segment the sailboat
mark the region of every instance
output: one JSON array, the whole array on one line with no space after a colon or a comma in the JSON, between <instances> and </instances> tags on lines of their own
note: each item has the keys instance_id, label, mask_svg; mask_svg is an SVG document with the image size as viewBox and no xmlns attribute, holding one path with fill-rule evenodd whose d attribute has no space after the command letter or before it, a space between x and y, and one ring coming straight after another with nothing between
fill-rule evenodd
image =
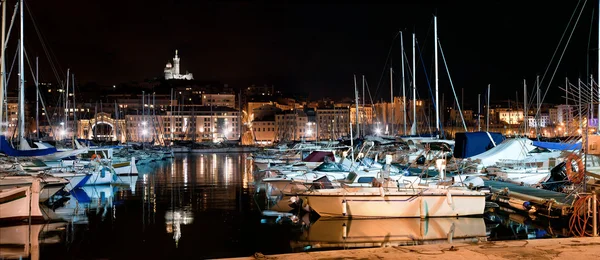
<instances>
[{"instance_id":1,"label":"sailboat","mask_svg":"<svg viewBox=\"0 0 600 260\"><path fill-rule=\"evenodd\" d=\"M24 8L23 1L19 0L20 22L20 37L18 49L19 51L19 83L18 106L18 135L19 147L16 149L9 143L4 135L0 135L0 152L2 152L9 156L20 157L42 156L52 154L57 152L56 147L44 147L32 148L25 138L25 80L24 57L24 33L23 12ZM2 55L2 77L5 77L4 68L5 63L4 60L6 55ZM3 95L0 95L0 104L4 104ZM5 48L3 41L0 45L1 50ZM2 88L2 92L4 92L5 86L0 86ZM5 22L3 14L2 23Z\"/></svg>"}]
</instances>

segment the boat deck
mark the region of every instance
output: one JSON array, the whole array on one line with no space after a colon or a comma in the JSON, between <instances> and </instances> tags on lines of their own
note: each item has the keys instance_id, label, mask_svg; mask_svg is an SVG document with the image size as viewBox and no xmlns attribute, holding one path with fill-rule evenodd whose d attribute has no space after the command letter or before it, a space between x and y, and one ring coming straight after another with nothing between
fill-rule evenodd
<instances>
[{"instance_id":1,"label":"boat deck","mask_svg":"<svg viewBox=\"0 0 600 260\"><path fill-rule=\"evenodd\" d=\"M501 189L508 188L509 191L516 192L526 195L536 197L542 199L553 199L557 202L569 205L571 205L573 201L573 196L568 197L567 194L548 190L535 188L506 182L489 180L484 180L485 185L495 189Z\"/></svg>"}]
</instances>

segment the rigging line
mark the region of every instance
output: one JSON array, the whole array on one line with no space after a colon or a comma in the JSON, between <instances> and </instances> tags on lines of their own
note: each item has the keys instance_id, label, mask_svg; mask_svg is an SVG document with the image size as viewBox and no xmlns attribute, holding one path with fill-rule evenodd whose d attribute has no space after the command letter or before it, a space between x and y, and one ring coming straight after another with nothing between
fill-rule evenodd
<instances>
[{"instance_id":1,"label":"rigging line","mask_svg":"<svg viewBox=\"0 0 600 260\"><path fill-rule=\"evenodd\" d=\"M595 8L592 8L592 14L590 24L590 30L589 30L586 55L586 75L590 75L589 70L590 63L589 59L590 55L589 54L591 41L593 25L594 25L595 15L594 17L595 12Z\"/></svg>"},{"instance_id":2,"label":"rigging line","mask_svg":"<svg viewBox=\"0 0 600 260\"><path fill-rule=\"evenodd\" d=\"M431 96L431 100L434 101L435 101L433 95L431 88L431 87L428 74L427 74L424 62L421 62L425 75L425 76L427 83L429 92ZM419 57L422 61L422 53L417 43L417 48L419 53ZM443 128L440 123L440 126L436 126L436 130L439 127L440 131L443 132ZM436 109L437 109L435 102L431 102L435 110Z\"/></svg>"},{"instance_id":3,"label":"rigging line","mask_svg":"<svg viewBox=\"0 0 600 260\"><path fill-rule=\"evenodd\" d=\"M542 98L542 103L547 94L551 84L555 76L559 66L565 53L577 25L582 13L584 8L583 8L587 2L587 0L585 0L585 1L582 7L575 23L563 50L550 80ZM536 112L536 117L539 116L539 111L541 106L541 102Z\"/></svg>"},{"instance_id":4,"label":"rigging line","mask_svg":"<svg viewBox=\"0 0 600 260\"><path fill-rule=\"evenodd\" d=\"M565 36L567 32L575 14L581 2L581 0L579 0L574 10L573 11L568 23L565 29L562 34L558 44L555 49L550 61L542 77L542 79L541 81L542 83L552 63ZM581 8L583 11L583 7L584 7L587 0L586 1ZM576 24L573 26L575 27L577 23L576 21Z\"/></svg>"},{"instance_id":5,"label":"rigging line","mask_svg":"<svg viewBox=\"0 0 600 260\"><path fill-rule=\"evenodd\" d=\"M10 77L14 68L15 63L18 56L18 51L20 47L19 46L21 45L18 45L16 50L15 55L12 62L11 67L6 76L6 83L3 85L8 86L11 77ZM5 102L7 102L6 100L5 98ZM6 94L6 91L5 92Z\"/></svg>"},{"instance_id":6,"label":"rigging line","mask_svg":"<svg viewBox=\"0 0 600 260\"><path fill-rule=\"evenodd\" d=\"M438 43L443 61L446 68L446 69L452 89L456 102L459 112L461 116L462 122L466 133L467 132L468 132L466 124L464 118L461 108L460 103L458 100L453 83L445 57L444 53L441 46L441 40L440 42L438 38Z\"/></svg>"},{"instance_id":7,"label":"rigging line","mask_svg":"<svg viewBox=\"0 0 600 260\"><path fill-rule=\"evenodd\" d=\"M384 65L384 67L380 76L380 78L375 91L375 94L377 94L379 89L381 85L382 80L384 75L387 70L387 65L391 55L395 40L398 36L400 34L399 30L394 37L393 36L392 42L388 51L388 52Z\"/></svg>"},{"instance_id":8,"label":"rigging line","mask_svg":"<svg viewBox=\"0 0 600 260\"><path fill-rule=\"evenodd\" d=\"M427 124L429 131L430 134L433 134L429 120L429 118L425 112L424 108L423 110L422 108L421 113L422 114L424 119L425 119L425 123ZM420 98L420 94L417 92L416 94L417 98Z\"/></svg>"},{"instance_id":9,"label":"rigging line","mask_svg":"<svg viewBox=\"0 0 600 260\"><path fill-rule=\"evenodd\" d=\"M34 78L37 85L38 82L39 84L39 79L35 77L34 71L28 56L26 51L24 49L25 58L32 74L32 78ZM45 105L43 99L40 92L39 91L39 87L36 92L37 92L36 95L39 95L39 100L40 100L42 105L43 111L46 111ZM52 124L47 112L45 114L49 125L51 126Z\"/></svg>"},{"instance_id":10,"label":"rigging line","mask_svg":"<svg viewBox=\"0 0 600 260\"><path fill-rule=\"evenodd\" d=\"M39 39L43 50L46 55L49 62L51 68L54 74L57 79L60 86L64 88L65 81L63 81L60 75L64 75L65 74L60 65L55 65L55 60L57 60L53 54L53 51L46 46L43 35L37 26L37 24L30 9L29 8L27 3L25 2L24 6L25 6L32 21L33 26L36 33Z\"/></svg>"}]
</instances>

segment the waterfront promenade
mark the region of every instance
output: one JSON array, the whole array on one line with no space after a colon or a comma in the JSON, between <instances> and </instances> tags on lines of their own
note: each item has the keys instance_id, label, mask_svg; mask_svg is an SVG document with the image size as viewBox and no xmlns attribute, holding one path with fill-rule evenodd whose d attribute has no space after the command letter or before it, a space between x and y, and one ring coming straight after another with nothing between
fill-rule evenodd
<instances>
[{"instance_id":1,"label":"waterfront promenade","mask_svg":"<svg viewBox=\"0 0 600 260\"><path fill-rule=\"evenodd\" d=\"M447 243L411 246L399 246L378 248L356 249L325 251L271 255L264 255L257 253L253 256L237 258L232 259L283 259L287 260L304 259L421 259L434 260L439 259L466 260L487 259L496 260L505 259L509 260L524 259L600 259L600 236L591 238L568 238L525 240L501 241L470 243Z\"/></svg>"}]
</instances>

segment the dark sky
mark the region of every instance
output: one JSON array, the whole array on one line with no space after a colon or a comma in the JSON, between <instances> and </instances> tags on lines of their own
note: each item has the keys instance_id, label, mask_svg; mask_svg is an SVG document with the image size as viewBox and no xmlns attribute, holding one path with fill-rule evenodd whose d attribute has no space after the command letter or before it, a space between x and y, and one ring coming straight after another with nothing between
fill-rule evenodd
<instances>
[{"instance_id":1,"label":"dark sky","mask_svg":"<svg viewBox=\"0 0 600 260\"><path fill-rule=\"evenodd\" d=\"M401 30L405 31L404 43L408 56L411 60L411 33L416 32L428 75L433 76L433 14L437 14L439 36L455 87L465 89L465 97L471 98L485 91L487 84L492 84L492 95L497 98L516 98L516 90L522 96L522 78L527 79L530 88L537 74L542 76L578 1L480 1L470 4L454 1L432 2L414 1L422 4L354 4L348 5L326 4L266 4L237 1L140 1L134 0L112 2L71 0L43 1L31 0L29 6L47 46L56 55L57 65L64 70L71 68L82 83L92 81L104 84L115 84L128 81L139 81L161 75L166 62L172 58L175 49L179 50L183 71L188 70L199 80L217 80L238 87L250 84L274 83L279 89L296 89L307 92L314 98L353 96L353 74L364 74L376 98L389 99L389 76L386 58L390 49L396 84L400 86L400 40L394 36ZM556 84L563 84L565 75L571 77L574 82L579 75L585 77L588 36L592 22L592 11L596 4L590 1L586 5L551 90L548 101L560 100ZM40 56L43 80L55 81L38 39L28 19L26 44L29 52ZM597 17L593 22L590 57L591 69L596 72L597 48ZM450 84L440 55L440 89L450 98ZM429 95L422 65L417 66L419 92L421 96ZM547 87L549 76L542 84L542 90ZM9 45L8 58L15 51ZM11 2L8 13L13 13Z\"/></svg>"}]
</instances>

